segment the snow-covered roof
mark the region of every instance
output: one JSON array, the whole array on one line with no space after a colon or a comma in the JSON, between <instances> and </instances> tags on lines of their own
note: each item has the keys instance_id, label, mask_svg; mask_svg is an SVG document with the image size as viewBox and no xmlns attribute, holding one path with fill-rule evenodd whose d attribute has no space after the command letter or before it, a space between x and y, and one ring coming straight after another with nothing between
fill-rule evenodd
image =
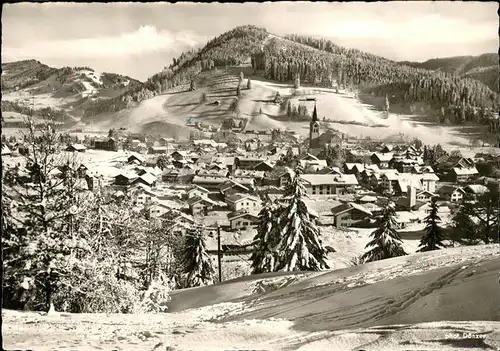
<instances>
[{"instance_id":1,"label":"snow-covered roof","mask_svg":"<svg viewBox=\"0 0 500 351\"><path fill-rule=\"evenodd\" d=\"M464 168L460 168L454 167L452 170L458 175L471 175L478 174L476 167Z\"/></svg>"},{"instance_id":2,"label":"snow-covered roof","mask_svg":"<svg viewBox=\"0 0 500 351\"><path fill-rule=\"evenodd\" d=\"M421 179L426 181L430 181L434 180L435 181L439 181L439 177L436 174L432 173L423 173Z\"/></svg>"},{"instance_id":3,"label":"snow-covered roof","mask_svg":"<svg viewBox=\"0 0 500 351\"><path fill-rule=\"evenodd\" d=\"M377 201L377 197L373 196L365 195L359 199L359 201L367 203L370 202L375 202Z\"/></svg>"},{"instance_id":4,"label":"snow-covered roof","mask_svg":"<svg viewBox=\"0 0 500 351\"><path fill-rule=\"evenodd\" d=\"M305 168L311 166L317 166L325 168L327 167L327 161L325 160L321 160L315 159L317 160L300 160L300 162L301 166Z\"/></svg>"},{"instance_id":5,"label":"snow-covered roof","mask_svg":"<svg viewBox=\"0 0 500 351\"><path fill-rule=\"evenodd\" d=\"M379 161L383 162L387 162L391 160L393 158L393 154L391 153L374 153L373 152L372 157L374 156L377 157Z\"/></svg>"},{"instance_id":6,"label":"snow-covered roof","mask_svg":"<svg viewBox=\"0 0 500 351\"><path fill-rule=\"evenodd\" d=\"M86 150L86 146L85 146L81 144L71 144L70 147L74 148L76 150Z\"/></svg>"},{"instance_id":7,"label":"snow-covered roof","mask_svg":"<svg viewBox=\"0 0 500 351\"><path fill-rule=\"evenodd\" d=\"M469 192L475 194L483 194L489 192L489 188L483 185L479 184L469 184L463 189L467 192Z\"/></svg>"},{"instance_id":8,"label":"snow-covered roof","mask_svg":"<svg viewBox=\"0 0 500 351\"><path fill-rule=\"evenodd\" d=\"M200 177L195 175L192 181L193 184L218 184L222 184L226 182L227 182L228 178L224 177L204 177L206 176Z\"/></svg>"},{"instance_id":9,"label":"snow-covered roof","mask_svg":"<svg viewBox=\"0 0 500 351\"><path fill-rule=\"evenodd\" d=\"M192 188L187 190L186 192L189 193L196 190L204 192L208 194L209 193L211 192L207 189L203 187L198 185L194 185Z\"/></svg>"},{"instance_id":10,"label":"snow-covered roof","mask_svg":"<svg viewBox=\"0 0 500 351\"><path fill-rule=\"evenodd\" d=\"M228 202L235 203L240 201L247 200L258 202L260 202L260 200L259 198L246 194L242 194L239 193L235 194L231 194L225 197L227 203Z\"/></svg>"},{"instance_id":11,"label":"snow-covered roof","mask_svg":"<svg viewBox=\"0 0 500 351\"><path fill-rule=\"evenodd\" d=\"M199 202L203 202L212 205L216 205L216 202L215 202L207 197L205 196L196 196L187 200L187 204L190 205L190 206Z\"/></svg>"},{"instance_id":12,"label":"snow-covered roof","mask_svg":"<svg viewBox=\"0 0 500 351\"><path fill-rule=\"evenodd\" d=\"M144 181L148 184L152 184L157 180L155 176L149 173L144 173L144 174L140 176L136 179L136 183L137 182L142 179Z\"/></svg>"}]
</instances>

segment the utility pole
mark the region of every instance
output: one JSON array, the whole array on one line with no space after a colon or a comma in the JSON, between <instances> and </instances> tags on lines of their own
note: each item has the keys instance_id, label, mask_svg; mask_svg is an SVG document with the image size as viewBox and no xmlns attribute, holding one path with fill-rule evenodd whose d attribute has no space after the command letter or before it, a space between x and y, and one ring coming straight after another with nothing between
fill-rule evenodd
<instances>
[{"instance_id":1,"label":"utility pole","mask_svg":"<svg viewBox=\"0 0 500 351\"><path fill-rule=\"evenodd\" d=\"M222 275L221 258L222 254L221 253L220 231L220 226L217 222L217 248L218 266L219 278L219 282L222 282Z\"/></svg>"}]
</instances>

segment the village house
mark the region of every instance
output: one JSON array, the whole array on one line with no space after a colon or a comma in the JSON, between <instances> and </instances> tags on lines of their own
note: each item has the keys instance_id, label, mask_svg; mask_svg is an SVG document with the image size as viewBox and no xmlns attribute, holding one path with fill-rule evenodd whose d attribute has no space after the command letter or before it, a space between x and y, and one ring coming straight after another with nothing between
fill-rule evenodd
<instances>
[{"instance_id":1,"label":"village house","mask_svg":"<svg viewBox=\"0 0 500 351\"><path fill-rule=\"evenodd\" d=\"M115 185L124 186L128 186L132 184L134 180L138 177L136 174L125 173L121 173L114 177L114 183Z\"/></svg>"},{"instance_id":2,"label":"village house","mask_svg":"<svg viewBox=\"0 0 500 351\"><path fill-rule=\"evenodd\" d=\"M127 159L127 163L132 164L132 163L139 164L139 165L144 163L145 161L144 157L140 156L142 155L135 154L131 154Z\"/></svg>"},{"instance_id":3,"label":"village house","mask_svg":"<svg viewBox=\"0 0 500 351\"><path fill-rule=\"evenodd\" d=\"M86 147L84 145L80 144L70 144L66 149L66 151L73 152L84 152L86 151Z\"/></svg>"},{"instance_id":4,"label":"village house","mask_svg":"<svg viewBox=\"0 0 500 351\"><path fill-rule=\"evenodd\" d=\"M207 197L205 196L196 196L189 198L187 201L191 215L195 216L202 215L202 216L207 214L207 212L212 210L216 203Z\"/></svg>"},{"instance_id":5,"label":"village house","mask_svg":"<svg viewBox=\"0 0 500 351\"><path fill-rule=\"evenodd\" d=\"M411 173L415 166L416 167L420 166L423 164L422 160L417 159L401 158L403 159L394 158L389 162L389 166L394 169L396 169L401 173Z\"/></svg>"},{"instance_id":6,"label":"village house","mask_svg":"<svg viewBox=\"0 0 500 351\"><path fill-rule=\"evenodd\" d=\"M273 169L274 168L272 163L269 161L263 161L255 166L253 169L256 171L271 172Z\"/></svg>"},{"instance_id":7,"label":"village house","mask_svg":"<svg viewBox=\"0 0 500 351\"><path fill-rule=\"evenodd\" d=\"M331 211L334 217L334 226L338 228L351 227L362 222L367 220L373 216L373 215L369 210L365 209L362 205L351 202L348 202L337 206L331 209Z\"/></svg>"},{"instance_id":8,"label":"village house","mask_svg":"<svg viewBox=\"0 0 500 351\"><path fill-rule=\"evenodd\" d=\"M422 202L430 202L432 199L433 198L437 195L427 190L418 190L416 194L416 200Z\"/></svg>"},{"instance_id":9,"label":"village house","mask_svg":"<svg viewBox=\"0 0 500 351\"><path fill-rule=\"evenodd\" d=\"M401 174L399 175L394 188L394 194L398 196L402 196L406 195L406 193L409 187L411 187L419 190L422 189L422 183L421 176L419 175L411 174L405 173L407 174Z\"/></svg>"},{"instance_id":10,"label":"village house","mask_svg":"<svg viewBox=\"0 0 500 351\"><path fill-rule=\"evenodd\" d=\"M416 165L412 167L411 172L411 173L418 174L435 173L434 169L430 166L424 166Z\"/></svg>"},{"instance_id":11,"label":"village house","mask_svg":"<svg viewBox=\"0 0 500 351\"><path fill-rule=\"evenodd\" d=\"M149 173L144 173L135 179L132 183L132 184L136 184L140 183L146 185L150 187L152 187L156 186L157 180L156 176Z\"/></svg>"},{"instance_id":12,"label":"village house","mask_svg":"<svg viewBox=\"0 0 500 351\"><path fill-rule=\"evenodd\" d=\"M465 191L461 187L449 185L443 185L438 191L439 196L444 200L446 201L453 202L461 202L465 195Z\"/></svg>"},{"instance_id":13,"label":"village house","mask_svg":"<svg viewBox=\"0 0 500 351\"><path fill-rule=\"evenodd\" d=\"M394 148L394 146L390 144L383 144L381 147L380 152L383 153L383 154L392 152Z\"/></svg>"},{"instance_id":14,"label":"village house","mask_svg":"<svg viewBox=\"0 0 500 351\"><path fill-rule=\"evenodd\" d=\"M183 168L181 169L168 169L164 170L161 177L164 182L170 182L170 183L174 182L186 184L187 183L191 183L194 179L196 176L196 171L188 168Z\"/></svg>"},{"instance_id":15,"label":"village house","mask_svg":"<svg viewBox=\"0 0 500 351\"><path fill-rule=\"evenodd\" d=\"M225 197L231 194L240 193L248 193L252 190L250 188L238 182L233 179L228 179L225 183L218 185L218 189L224 198Z\"/></svg>"},{"instance_id":16,"label":"village house","mask_svg":"<svg viewBox=\"0 0 500 351\"><path fill-rule=\"evenodd\" d=\"M376 165L381 169L385 169L389 168L389 163L392 159L393 158L393 154L389 153L384 154L378 153L373 153L370 158L371 163Z\"/></svg>"},{"instance_id":17,"label":"village house","mask_svg":"<svg viewBox=\"0 0 500 351\"><path fill-rule=\"evenodd\" d=\"M243 210L252 211L260 211L261 204L261 200L257 197L246 194L241 194L235 193L237 194L232 194L225 197L225 201L230 209L235 212Z\"/></svg>"},{"instance_id":18,"label":"village house","mask_svg":"<svg viewBox=\"0 0 500 351\"><path fill-rule=\"evenodd\" d=\"M94 144L94 149L110 151L117 151L118 149L117 143L115 139L113 138L107 138L109 139L101 140L95 140L93 144Z\"/></svg>"},{"instance_id":19,"label":"village house","mask_svg":"<svg viewBox=\"0 0 500 351\"><path fill-rule=\"evenodd\" d=\"M487 193L490 191L488 187L484 185L480 184L469 184L463 188L467 198L476 201L481 196Z\"/></svg>"},{"instance_id":20,"label":"village house","mask_svg":"<svg viewBox=\"0 0 500 351\"><path fill-rule=\"evenodd\" d=\"M238 212L233 212L228 215L228 219L230 224L229 226L231 230L244 230L257 227L259 222L259 217L257 213L252 213L245 211Z\"/></svg>"},{"instance_id":21,"label":"village house","mask_svg":"<svg viewBox=\"0 0 500 351\"><path fill-rule=\"evenodd\" d=\"M167 152L167 147L165 146L149 146L148 149L148 154L166 154Z\"/></svg>"},{"instance_id":22,"label":"village house","mask_svg":"<svg viewBox=\"0 0 500 351\"><path fill-rule=\"evenodd\" d=\"M196 175L195 175L192 180L192 184L198 185L203 187L209 190L218 190L218 187L222 184L226 183L228 180L228 178L222 177L200 177Z\"/></svg>"},{"instance_id":23,"label":"village house","mask_svg":"<svg viewBox=\"0 0 500 351\"><path fill-rule=\"evenodd\" d=\"M420 176L422 187L422 189L426 190L432 193L436 193L436 185L439 180L439 178L436 174L432 173L424 173L420 175Z\"/></svg>"},{"instance_id":24,"label":"village house","mask_svg":"<svg viewBox=\"0 0 500 351\"><path fill-rule=\"evenodd\" d=\"M327 162L326 160L321 160L315 159L317 160L299 160L300 164L304 170L313 171L313 172L317 172L324 169L328 167Z\"/></svg>"},{"instance_id":25,"label":"village house","mask_svg":"<svg viewBox=\"0 0 500 351\"><path fill-rule=\"evenodd\" d=\"M80 178L84 178L86 176L88 169L88 167L82 163L82 165L81 163L77 169L77 176Z\"/></svg>"},{"instance_id":26,"label":"village house","mask_svg":"<svg viewBox=\"0 0 500 351\"><path fill-rule=\"evenodd\" d=\"M479 174L475 166L474 167L466 168L462 168L454 167L450 172L450 180L457 183L461 183L466 182L470 180L475 176Z\"/></svg>"},{"instance_id":27,"label":"village house","mask_svg":"<svg viewBox=\"0 0 500 351\"><path fill-rule=\"evenodd\" d=\"M407 211L401 210L403 211L396 211L396 215L394 219L397 229L402 229L406 228L409 224L417 223L419 219L418 215L415 213L411 211Z\"/></svg>"},{"instance_id":28,"label":"village house","mask_svg":"<svg viewBox=\"0 0 500 351\"><path fill-rule=\"evenodd\" d=\"M220 169L222 170L213 169L211 170L204 169L200 170L195 174L199 177L210 177L208 178L215 177L220 177L225 178L229 177L230 173L227 169Z\"/></svg>"},{"instance_id":29,"label":"village house","mask_svg":"<svg viewBox=\"0 0 500 351\"><path fill-rule=\"evenodd\" d=\"M248 156L246 157L236 157L235 160L235 164L236 168L243 169L251 170L255 168L255 166L256 166L265 161L266 161L266 159L261 157L252 157Z\"/></svg>"},{"instance_id":30,"label":"village house","mask_svg":"<svg viewBox=\"0 0 500 351\"><path fill-rule=\"evenodd\" d=\"M136 206L142 207L146 205L156 201L157 197L156 193L150 190L145 187L137 187L133 192L133 196L135 197L135 201L134 202Z\"/></svg>"},{"instance_id":31,"label":"village house","mask_svg":"<svg viewBox=\"0 0 500 351\"><path fill-rule=\"evenodd\" d=\"M194 185L194 186L186 191L186 195L188 199L195 197L208 197L208 196L210 193L211 192L207 189L203 187L198 185Z\"/></svg>"},{"instance_id":32,"label":"village house","mask_svg":"<svg viewBox=\"0 0 500 351\"><path fill-rule=\"evenodd\" d=\"M334 174L303 174L299 176L305 181L305 185L306 191L308 195L322 195L345 194L348 190L348 188L353 187L358 185L357 179L354 175L350 175L346 174L341 176Z\"/></svg>"},{"instance_id":33,"label":"village house","mask_svg":"<svg viewBox=\"0 0 500 351\"><path fill-rule=\"evenodd\" d=\"M378 182L378 183L381 187L383 189L390 193L394 193L398 185L399 175L400 174L396 171L397 172L386 172L382 173Z\"/></svg>"}]
</instances>

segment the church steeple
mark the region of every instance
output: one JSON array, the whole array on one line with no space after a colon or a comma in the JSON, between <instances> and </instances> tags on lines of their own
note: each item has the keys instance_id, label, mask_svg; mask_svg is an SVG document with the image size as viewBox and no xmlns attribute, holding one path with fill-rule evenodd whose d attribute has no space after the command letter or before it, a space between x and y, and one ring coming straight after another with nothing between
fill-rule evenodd
<instances>
[{"instance_id":1,"label":"church steeple","mask_svg":"<svg viewBox=\"0 0 500 351\"><path fill-rule=\"evenodd\" d=\"M312 119L310 123L309 145L310 148L316 148L320 146L318 146L319 140L319 123L317 113L316 104L315 104L312 116Z\"/></svg>"},{"instance_id":2,"label":"church steeple","mask_svg":"<svg viewBox=\"0 0 500 351\"><path fill-rule=\"evenodd\" d=\"M315 103L314 109L312 115L312 120L313 122L317 122L318 121L317 112L316 105Z\"/></svg>"}]
</instances>

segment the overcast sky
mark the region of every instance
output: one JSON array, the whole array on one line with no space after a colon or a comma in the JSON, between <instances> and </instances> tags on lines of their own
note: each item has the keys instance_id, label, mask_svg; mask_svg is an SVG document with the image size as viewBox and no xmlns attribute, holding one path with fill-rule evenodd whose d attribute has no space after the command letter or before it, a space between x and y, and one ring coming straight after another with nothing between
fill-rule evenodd
<instances>
[{"instance_id":1,"label":"overcast sky","mask_svg":"<svg viewBox=\"0 0 500 351\"><path fill-rule=\"evenodd\" d=\"M124 74L142 80L159 71L184 50L205 44L207 40L239 25L250 24L264 27L272 33L281 34L296 33L330 38L341 45L356 48L396 60L424 61L431 58L478 54L498 51L498 5L494 2L418 2L333 3L283 2L278 3L212 4L188 3L100 3L25 3L4 5L2 15L2 62L34 58L53 67L72 66L90 66L96 70Z\"/></svg>"}]
</instances>

